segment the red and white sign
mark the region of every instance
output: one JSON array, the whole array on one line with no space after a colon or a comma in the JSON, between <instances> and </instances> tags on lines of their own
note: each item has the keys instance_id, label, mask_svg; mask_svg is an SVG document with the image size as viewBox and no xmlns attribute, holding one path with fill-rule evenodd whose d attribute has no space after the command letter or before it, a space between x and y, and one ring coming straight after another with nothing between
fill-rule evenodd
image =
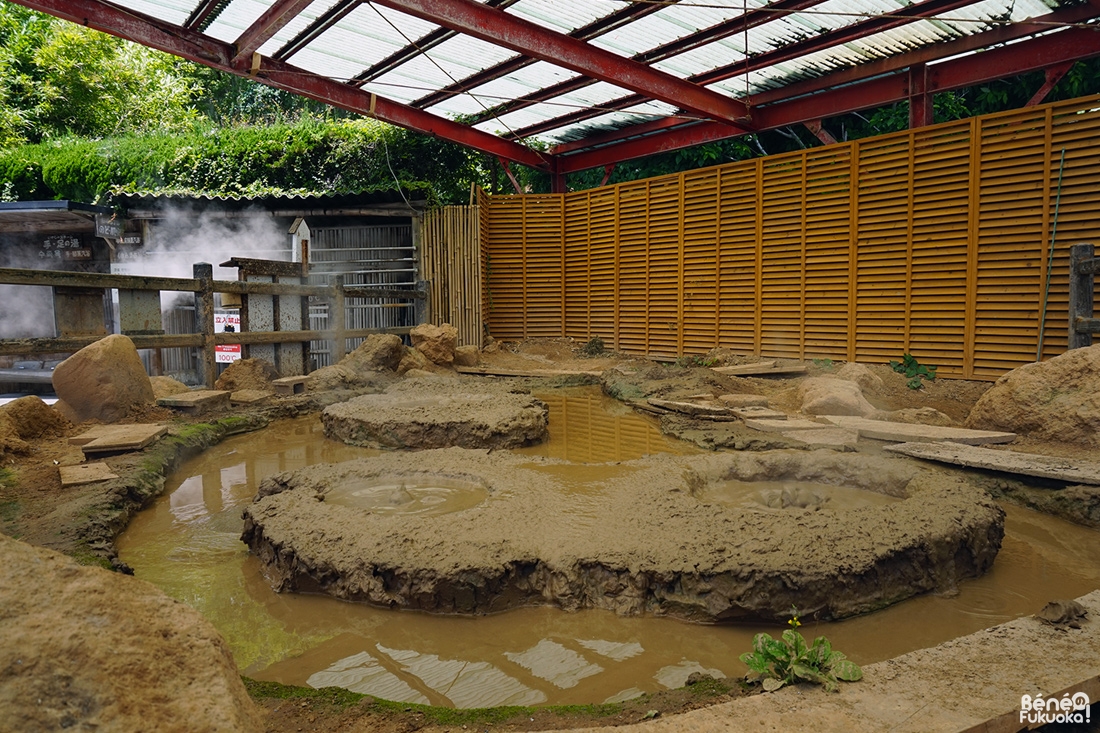
<instances>
[{"instance_id":1,"label":"red and white sign","mask_svg":"<svg viewBox=\"0 0 1100 733\"><path fill-rule=\"evenodd\" d=\"M236 312L214 312L214 333L235 332L240 332L240 315ZM242 348L240 344L215 345L215 357L217 363L230 363L241 358L242 354Z\"/></svg>"}]
</instances>

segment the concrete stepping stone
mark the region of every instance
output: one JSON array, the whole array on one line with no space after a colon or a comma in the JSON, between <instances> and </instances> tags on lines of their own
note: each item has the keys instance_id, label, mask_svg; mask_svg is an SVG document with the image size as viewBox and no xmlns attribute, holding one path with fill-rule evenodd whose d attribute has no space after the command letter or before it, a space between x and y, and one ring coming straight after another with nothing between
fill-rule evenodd
<instances>
[{"instance_id":1,"label":"concrete stepping stone","mask_svg":"<svg viewBox=\"0 0 1100 733\"><path fill-rule=\"evenodd\" d=\"M311 377L308 376L290 376L273 380L272 383L276 394L283 396L288 396L301 393L305 391L305 387Z\"/></svg>"},{"instance_id":2,"label":"concrete stepping stone","mask_svg":"<svg viewBox=\"0 0 1100 733\"><path fill-rule=\"evenodd\" d=\"M209 411L220 409L229 408L231 403L231 395L230 391L214 390L197 390L164 397L157 400L157 404L191 414L202 414Z\"/></svg>"},{"instance_id":3,"label":"concrete stepping stone","mask_svg":"<svg viewBox=\"0 0 1100 733\"><path fill-rule=\"evenodd\" d=\"M730 411L743 419L786 420L788 417L786 413L763 406L745 406L741 407L731 407Z\"/></svg>"},{"instance_id":4,"label":"concrete stepping stone","mask_svg":"<svg viewBox=\"0 0 1100 733\"><path fill-rule=\"evenodd\" d=\"M782 437L800 441L815 447L840 448L853 448L857 446L859 435L858 431L841 428L822 427L822 429L808 429L788 431L781 433Z\"/></svg>"},{"instance_id":5,"label":"concrete stepping stone","mask_svg":"<svg viewBox=\"0 0 1100 733\"><path fill-rule=\"evenodd\" d=\"M107 464L101 462L69 466L60 466L59 471L62 487L81 485L120 478L117 474L113 473Z\"/></svg>"},{"instance_id":6,"label":"concrete stepping stone","mask_svg":"<svg viewBox=\"0 0 1100 733\"><path fill-rule=\"evenodd\" d=\"M800 430L821 430L829 428L830 425L804 419L786 419L782 420L768 419L746 419L744 422L747 427L764 432L777 432L781 433L789 431Z\"/></svg>"},{"instance_id":7,"label":"concrete stepping stone","mask_svg":"<svg viewBox=\"0 0 1100 733\"><path fill-rule=\"evenodd\" d=\"M725 394L717 397L718 401L731 408L742 407L770 407L770 402L768 398L760 395L742 394Z\"/></svg>"},{"instance_id":8,"label":"concrete stepping stone","mask_svg":"<svg viewBox=\"0 0 1100 733\"><path fill-rule=\"evenodd\" d=\"M680 413L700 417L735 417L728 407L706 405L697 403L650 398L646 401L653 406Z\"/></svg>"},{"instance_id":9,"label":"concrete stepping stone","mask_svg":"<svg viewBox=\"0 0 1100 733\"><path fill-rule=\"evenodd\" d=\"M994 431L988 431L907 423L888 422L850 416L821 416L829 422L840 427L858 430L861 437L898 442L924 441L929 442L947 441L971 445L1005 443L1010 442L1017 437L1015 433Z\"/></svg>"},{"instance_id":10,"label":"concrete stepping stone","mask_svg":"<svg viewBox=\"0 0 1100 733\"><path fill-rule=\"evenodd\" d=\"M112 453L139 450L168 432L168 427L157 424L137 424L135 425L102 425L93 427L80 435L69 438L69 443L80 447L86 456L99 453Z\"/></svg>"},{"instance_id":11,"label":"concrete stepping stone","mask_svg":"<svg viewBox=\"0 0 1100 733\"><path fill-rule=\"evenodd\" d=\"M1100 462L1074 460L1006 450L999 450L960 444L912 442L884 447L885 450L924 459L983 469L1050 479L1078 484L1100 485Z\"/></svg>"},{"instance_id":12,"label":"concrete stepping stone","mask_svg":"<svg viewBox=\"0 0 1100 733\"><path fill-rule=\"evenodd\" d=\"M803 365L793 365L787 366L779 365L774 361L767 361L751 364L710 368L715 372L729 376L793 376L807 373L807 367Z\"/></svg>"},{"instance_id":13,"label":"concrete stepping stone","mask_svg":"<svg viewBox=\"0 0 1100 733\"><path fill-rule=\"evenodd\" d=\"M272 392L264 390L245 389L232 392L230 396L230 403L234 406L238 406L257 405L269 401L273 394Z\"/></svg>"}]
</instances>

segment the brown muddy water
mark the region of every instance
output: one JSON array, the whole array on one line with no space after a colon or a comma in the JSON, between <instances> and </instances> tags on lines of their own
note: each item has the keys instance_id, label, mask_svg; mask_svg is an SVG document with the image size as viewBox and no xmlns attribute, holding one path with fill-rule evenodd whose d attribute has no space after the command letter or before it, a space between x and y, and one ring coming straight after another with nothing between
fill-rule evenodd
<instances>
[{"instance_id":1,"label":"brown muddy water","mask_svg":"<svg viewBox=\"0 0 1100 733\"><path fill-rule=\"evenodd\" d=\"M496 615L468 618L386 610L318 596L273 593L240 538L242 506L251 501L260 480L270 474L322 462L336 462L378 453L325 440L317 416L279 423L258 433L233 437L186 464L169 479L165 494L149 509L139 514L118 541L121 558L141 577L202 612L226 638L243 673L259 679L319 687L335 685L393 700L471 707L517 704L573 704L622 700L641 693L682 686L690 673L703 670L719 676L739 676L746 671L738 656L751 648L751 637L760 630L780 634L780 627L760 625L702 626L659 617L623 618L606 611L567 612L548 607L519 609ZM984 577L962 583L953 597L925 595L866 616L823 625L804 618L805 636L827 635L835 647L860 664L882 660L1038 611L1050 599L1075 597L1100 587L1100 533L1030 511L1006 505L1006 536L993 570ZM613 463L659 452L688 453L696 449L662 436L653 421L591 390L569 390L540 395L551 407L549 442L517 453L565 458L575 465L552 468L578 493L618 469ZM347 495L347 502L394 505L413 512L455 511L478 496L467 487L395 484ZM784 484L730 484L711 488L714 500L767 506L788 496L827 495L830 508L859 505L869 492Z\"/></svg>"}]
</instances>

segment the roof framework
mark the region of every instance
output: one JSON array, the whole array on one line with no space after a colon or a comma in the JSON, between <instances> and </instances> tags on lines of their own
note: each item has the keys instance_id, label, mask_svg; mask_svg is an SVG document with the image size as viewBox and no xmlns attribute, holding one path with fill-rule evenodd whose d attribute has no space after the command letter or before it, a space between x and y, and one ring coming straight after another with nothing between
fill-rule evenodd
<instances>
[{"instance_id":1,"label":"roof framework","mask_svg":"<svg viewBox=\"0 0 1100 733\"><path fill-rule=\"evenodd\" d=\"M175 0L14 0L28 7L357 113L444 138L551 173L560 191L567 173L753 132L803 123L823 137L821 119L908 99L912 126L930 124L933 94L1042 69L1048 82L1034 104L1075 61L1100 55L1100 0L642 0Z\"/></svg>"}]
</instances>

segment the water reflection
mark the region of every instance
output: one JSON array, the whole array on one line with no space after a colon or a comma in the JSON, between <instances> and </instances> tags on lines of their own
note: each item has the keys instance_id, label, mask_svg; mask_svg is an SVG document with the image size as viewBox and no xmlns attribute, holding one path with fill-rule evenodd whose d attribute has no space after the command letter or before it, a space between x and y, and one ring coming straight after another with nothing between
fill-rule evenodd
<instances>
[{"instance_id":1,"label":"water reflection","mask_svg":"<svg viewBox=\"0 0 1100 733\"><path fill-rule=\"evenodd\" d=\"M736 676L746 671L738 659L757 631L781 632L776 626L699 626L660 618L621 618L604 611L565 612L548 607L524 608L488 617L452 617L386 610L320 596L275 594L263 577L259 563L239 540L241 506L251 500L262 477L319 462L337 462L379 453L325 440L317 417L283 421L258 434L235 436L187 463L169 479L165 495L135 518L118 543L121 556L143 578L199 610L226 638L243 673L260 679L315 686L335 684L388 699L465 706L534 703L575 704L627 699L666 687L680 687L693 671ZM1038 610L1051 598L1071 598L1100 587L1100 533L1008 506L1007 538L992 571L986 577L963 583L955 596L923 596L867 616L827 625L805 618L807 637L824 634L855 662L865 664L936 643ZM551 400L551 440L546 446L524 449L521 453L566 456L573 460L628 460L670 445L650 418L628 414L595 392L575 391ZM625 469L612 465L573 465L557 469L577 492L597 492L600 482ZM556 433L563 412L577 416Z\"/></svg>"}]
</instances>

